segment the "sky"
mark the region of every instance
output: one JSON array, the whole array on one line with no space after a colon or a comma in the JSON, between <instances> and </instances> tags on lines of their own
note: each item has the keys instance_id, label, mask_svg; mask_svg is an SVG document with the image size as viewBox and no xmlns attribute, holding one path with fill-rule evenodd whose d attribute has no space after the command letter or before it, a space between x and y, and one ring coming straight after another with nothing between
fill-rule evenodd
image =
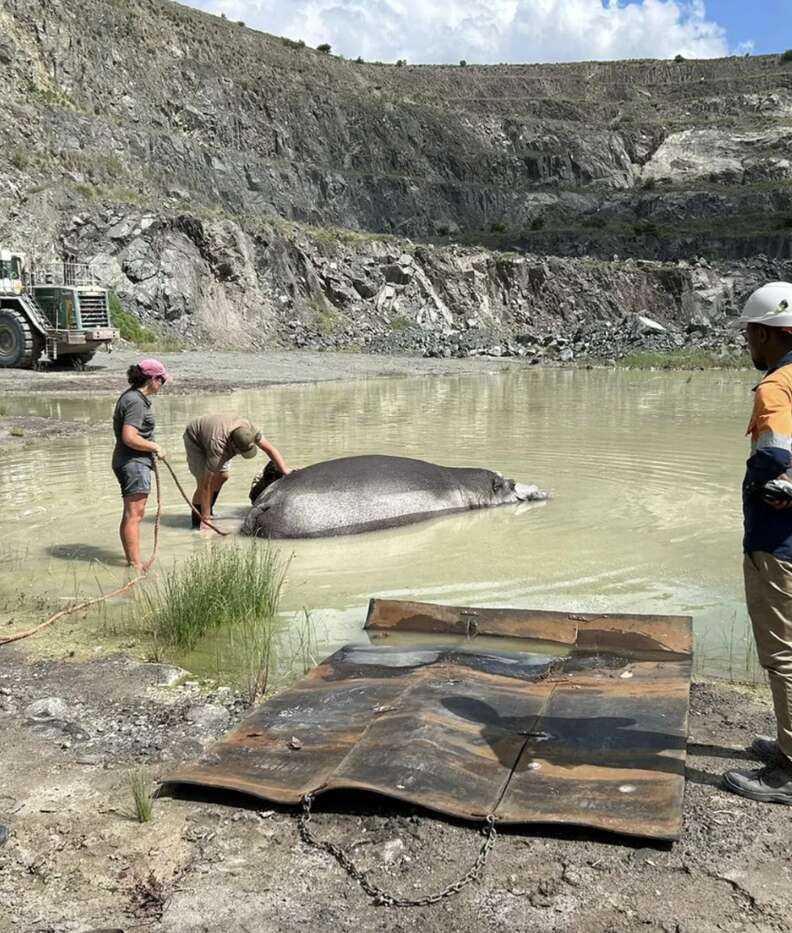
<instances>
[{"instance_id":1,"label":"sky","mask_svg":"<svg viewBox=\"0 0 792 933\"><path fill-rule=\"evenodd\" d=\"M734 54L779 52L792 47L792 0L180 0L187 5L236 20L266 32L303 41L312 48L325 42L344 57L389 62L401 59L414 63L457 63L463 59L471 63L606 60L631 58L714 57Z\"/></svg>"}]
</instances>

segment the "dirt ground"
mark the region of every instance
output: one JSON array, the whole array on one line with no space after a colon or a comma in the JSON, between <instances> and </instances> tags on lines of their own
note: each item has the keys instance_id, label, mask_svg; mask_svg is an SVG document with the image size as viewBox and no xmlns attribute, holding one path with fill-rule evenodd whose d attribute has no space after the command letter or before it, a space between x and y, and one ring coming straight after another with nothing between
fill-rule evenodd
<instances>
[{"instance_id":1,"label":"dirt ground","mask_svg":"<svg viewBox=\"0 0 792 933\"><path fill-rule=\"evenodd\" d=\"M771 727L770 709L765 691L699 683L693 687L683 838L671 847L581 831L561 832L529 827L499 835L482 881L433 907L396 909L375 905L329 856L306 847L300 840L293 811L218 797L212 800L159 798L150 824L132 820L129 772L143 765L158 779L235 723L245 710L227 688L208 693L175 669L118 655L90 661L30 659L23 646L4 647L0 672L0 746L3 750L0 819L10 833L0 848L0 931L27 931L297 931L328 929L364 931L532 931L708 933L712 931L784 931L792 927L792 809L748 802L719 788L722 770L750 763L743 744ZM482 841L476 828L377 799L338 799L328 805L319 800L314 821L317 834L345 846L377 882L407 896L438 889L468 870Z\"/></svg>"},{"instance_id":2,"label":"dirt ground","mask_svg":"<svg viewBox=\"0 0 792 933\"><path fill-rule=\"evenodd\" d=\"M523 361L491 358L443 359L330 352L294 351L270 351L253 353L209 350L150 353L165 364L173 378L166 391L177 394L220 392L278 384L308 383L378 377L428 376L450 374L486 374L529 365ZM84 370L76 371L60 366L50 366L35 370L0 369L0 395L29 393L86 394L120 392L126 385L126 369L141 357L141 352L124 349L109 354L100 352Z\"/></svg>"}]
</instances>

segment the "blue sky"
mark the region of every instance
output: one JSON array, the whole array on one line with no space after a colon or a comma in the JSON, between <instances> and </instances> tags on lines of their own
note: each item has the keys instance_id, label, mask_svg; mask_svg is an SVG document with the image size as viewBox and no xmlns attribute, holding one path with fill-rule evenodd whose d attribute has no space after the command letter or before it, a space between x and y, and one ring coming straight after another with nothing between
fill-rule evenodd
<instances>
[{"instance_id":1,"label":"blue sky","mask_svg":"<svg viewBox=\"0 0 792 933\"><path fill-rule=\"evenodd\" d=\"M687 57L713 57L732 54L775 52L792 48L792 0L567 0L181 0L189 5L239 21L264 31L305 41L310 47L327 41L337 53L369 60L423 62L511 62L597 60L647 57L670 58L679 53Z\"/></svg>"},{"instance_id":2,"label":"blue sky","mask_svg":"<svg viewBox=\"0 0 792 933\"><path fill-rule=\"evenodd\" d=\"M707 14L725 28L731 48L738 48L742 43L753 42L756 53L766 53L782 51L792 46L792 0L758 0L754 4L747 0L712 0L706 4Z\"/></svg>"}]
</instances>

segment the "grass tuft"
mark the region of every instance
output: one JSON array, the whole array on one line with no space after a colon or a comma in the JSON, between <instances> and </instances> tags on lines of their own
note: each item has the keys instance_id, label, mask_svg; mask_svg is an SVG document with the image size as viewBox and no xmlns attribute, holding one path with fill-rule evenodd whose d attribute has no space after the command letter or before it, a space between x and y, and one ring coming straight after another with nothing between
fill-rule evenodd
<instances>
[{"instance_id":1,"label":"grass tuft","mask_svg":"<svg viewBox=\"0 0 792 933\"><path fill-rule=\"evenodd\" d=\"M139 610L156 646L166 646L191 651L208 631L234 626L243 626L256 631L258 651L266 652L267 629L274 625L287 565L268 543L256 540L247 543L222 546L210 546L194 554L184 565L164 574L152 589L146 591Z\"/></svg>"},{"instance_id":2,"label":"grass tuft","mask_svg":"<svg viewBox=\"0 0 792 933\"><path fill-rule=\"evenodd\" d=\"M129 786L133 801L135 817L139 823L151 822L153 817L153 797L151 792L152 782L151 776L146 769L141 768L129 773Z\"/></svg>"}]
</instances>

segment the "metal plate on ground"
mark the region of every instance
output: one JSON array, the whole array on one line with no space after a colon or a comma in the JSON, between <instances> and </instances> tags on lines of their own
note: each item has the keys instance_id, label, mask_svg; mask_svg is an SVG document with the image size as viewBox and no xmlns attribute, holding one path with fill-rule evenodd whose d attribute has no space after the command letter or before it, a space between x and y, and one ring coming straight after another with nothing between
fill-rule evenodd
<instances>
[{"instance_id":1,"label":"metal plate on ground","mask_svg":"<svg viewBox=\"0 0 792 933\"><path fill-rule=\"evenodd\" d=\"M396 798L454 816L477 820L493 813L499 823L573 824L657 839L678 839L681 826L692 639L690 618L669 616L583 615L515 610L466 609L373 599L366 625L372 643L343 647L288 690L263 703L231 735L208 750L199 761L167 777L166 786L185 784L238 791L276 802L298 804L306 793L358 788Z\"/></svg>"}]
</instances>

